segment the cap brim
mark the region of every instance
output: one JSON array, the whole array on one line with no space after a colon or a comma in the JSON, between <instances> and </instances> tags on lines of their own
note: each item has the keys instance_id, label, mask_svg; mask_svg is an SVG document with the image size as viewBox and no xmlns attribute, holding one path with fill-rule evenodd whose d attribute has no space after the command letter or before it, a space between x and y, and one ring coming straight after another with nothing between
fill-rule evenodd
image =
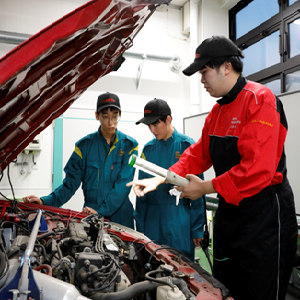
<instances>
[{"instance_id":1,"label":"cap brim","mask_svg":"<svg viewBox=\"0 0 300 300\"><path fill-rule=\"evenodd\" d=\"M195 73L203 68L211 59L212 58L206 58L201 60L195 61L192 63L191 63L189 67L188 67L182 71L184 75L189 76L193 75Z\"/></svg>"},{"instance_id":2,"label":"cap brim","mask_svg":"<svg viewBox=\"0 0 300 300\"><path fill-rule=\"evenodd\" d=\"M152 117L148 116L150 117L145 117L141 119L135 123L137 125L141 123L148 125L155 123L160 117L161 116L150 116Z\"/></svg>"},{"instance_id":3,"label":"cap brim","mask_svg":"<svg viewBox=\"0 0 300 300\"><path fill-rule=\"evenodd\" d=\"M108 104L99 108L101 109L96 111L98 112L96 113L100 113L103 109L110 107L114 107L118 109L118 110L122 110L121 109L119 106L112 104Z\"/></svg>"}]
</instances>

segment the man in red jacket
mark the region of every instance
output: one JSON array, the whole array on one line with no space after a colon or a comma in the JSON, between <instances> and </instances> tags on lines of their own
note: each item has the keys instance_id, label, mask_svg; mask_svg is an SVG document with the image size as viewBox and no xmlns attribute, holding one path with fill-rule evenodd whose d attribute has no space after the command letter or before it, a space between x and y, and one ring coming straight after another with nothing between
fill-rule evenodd
<instances>
[{"instance_id":1,"label":"man in red jacket","mask_svg":"<svg viewBox=\"0 0 300 300\"><path fill-rule=\"evenodd\" d=\"M286 159L284 149L284 144L287 132L287 122L281 101L265 86L248 80L242 76L243 62L239 59L244 57L240 49L230 40L221 36L214 36L203 41L196 50L195 61L182 72L188 76L200 71L201 81L205 89L212 97L219 98L206 119L201 138L184 152L178 162L172 166L170 170L190 180L189 185L176 188L182 192L181 196L192 199L198 198L205 194L218 193L219 203L215 218L214 237L214 276L228 288L235 300L259 299L264 300L285 299L289 278L291 273L297 245L297 229L293 193L287 178ZM159 178L148 179L148 180L132 182L136 194L140 196L157 187L163 180ZM203 181L192 174L199 174L210 168L213 165L216 177L212 180Z\"/></svg>"}]
</instances>

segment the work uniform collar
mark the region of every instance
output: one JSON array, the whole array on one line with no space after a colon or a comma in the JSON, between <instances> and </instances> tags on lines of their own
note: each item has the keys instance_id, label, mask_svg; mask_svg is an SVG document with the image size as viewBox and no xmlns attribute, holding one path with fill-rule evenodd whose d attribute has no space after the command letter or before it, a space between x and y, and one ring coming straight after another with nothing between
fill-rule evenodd
<instances>
[{"instance_id":1,"label":"work uniform collar","mask_svg":"<svg viewBox=\"0 0 300 300\"><path fill-rule=\"evenodd\" d=\"M116 139L117 135L117 128L115 134L111 137L109 147L111 148L113 145ZM99 133L102 138L106 140L103 135L101 131L101 124L98 130Z\"/></svg>"},{"instance_id":2,"label":"work uniform collar","mask_svg":"<svg viewBox=\"0 0 300 300\"><path fill-rule=\"evenodd\" d=\"M228 104L234 101L247 83L247 79L242 75L240 75L236 83L229 93L217 101L218 104L223 105Z\"/></svg>"},{"instance_id":3,"label":"work uniform collar","mask_svg":"<svg viewBox=\"0 0 300 300\"><path fill-rule=\"evenodd\" d=\"M178 133L175 127L174 128L173 126L174 130L172 134L166 141L162 139L163 140L156 140L157 142L167 146L173 143L174 141L175 140L176 140Z\"/></svg>"}]
</instances>

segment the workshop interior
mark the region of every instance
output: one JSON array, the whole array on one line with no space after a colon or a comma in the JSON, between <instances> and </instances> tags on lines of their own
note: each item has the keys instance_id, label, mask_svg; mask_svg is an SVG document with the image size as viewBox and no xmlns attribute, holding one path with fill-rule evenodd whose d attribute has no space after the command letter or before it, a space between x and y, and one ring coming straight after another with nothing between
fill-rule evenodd
<instances>
[{"instance_id":1,"label":"workshop interior","mask_svg":"<svg viewBox=\"0 0 300 300\"><path fill-rule=\"evenodd\" d=\"M282 101L288 122L288 132L285 144L287 172L294 196L298 231L297 250L285 300L300 299L300 186L298 177L300 145L299 133L300 85L300 0L75 0L0 0L0 257L0 299L50 299L108 299L158 299L234 300L229 289L213 276L213 229L219 201L216 193L207 195L205 206L205 243L195 249L195 260L191 260L176 248L157 244L142 233L94 214L88 215L83 212L84 198L81 187L61 208L24 202L22 198L29 195L46 196L62 184L65 175L64 169L77 141L87 134L96 131L100 124L95 118L95 106L98 96L109 91L119 95L122 109L118 129L135 138L139 144L138 155L153 135L145 125L136 126L136 121L143 118L145 103L156 97L166 100L172 109L172 123L176 130L198 141L207 116L217 101L204 90L198 73L190 77L183 75L182 70L195 60L195 50L202 40L215 35L225 36L233 41L245 54L243 75L248 79L265 85ZM212 179L216 176L211 168L204 173L204 179ZM135 209L136 197L132 189L129 198ZM132 155L133 165L140 163L139 157ZM167 177L167 170L161 170L159 175ZM155 165L147 168L158 172ZM133 177L138 178L138 166Z\"/></svg>"}]
</instances>

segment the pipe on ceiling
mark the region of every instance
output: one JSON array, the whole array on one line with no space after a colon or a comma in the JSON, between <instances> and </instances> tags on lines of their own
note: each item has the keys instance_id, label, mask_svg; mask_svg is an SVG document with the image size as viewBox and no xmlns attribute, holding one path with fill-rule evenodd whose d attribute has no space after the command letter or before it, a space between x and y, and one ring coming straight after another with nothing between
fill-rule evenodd
<instances>
[{"instance_id":1,"label":"pipe on ceiling","mask_svg":"<svg viewBox=\"0 0 300 300\"><path fill-rule=\"evenodd\" d=\"M162 56L153 54L139 53L132 52L126 51L123 56L125 57L139 59L143 59L155 61L159 62L170 63L170 67L171 71L175 73L179 73L181 71L182 65L182 61L180 57L176 55L172 56ZM26 40L31 37L31 35L19 33L3 31L0 31L0 43L18 45Z\"/></svg>"}]
</instances>

